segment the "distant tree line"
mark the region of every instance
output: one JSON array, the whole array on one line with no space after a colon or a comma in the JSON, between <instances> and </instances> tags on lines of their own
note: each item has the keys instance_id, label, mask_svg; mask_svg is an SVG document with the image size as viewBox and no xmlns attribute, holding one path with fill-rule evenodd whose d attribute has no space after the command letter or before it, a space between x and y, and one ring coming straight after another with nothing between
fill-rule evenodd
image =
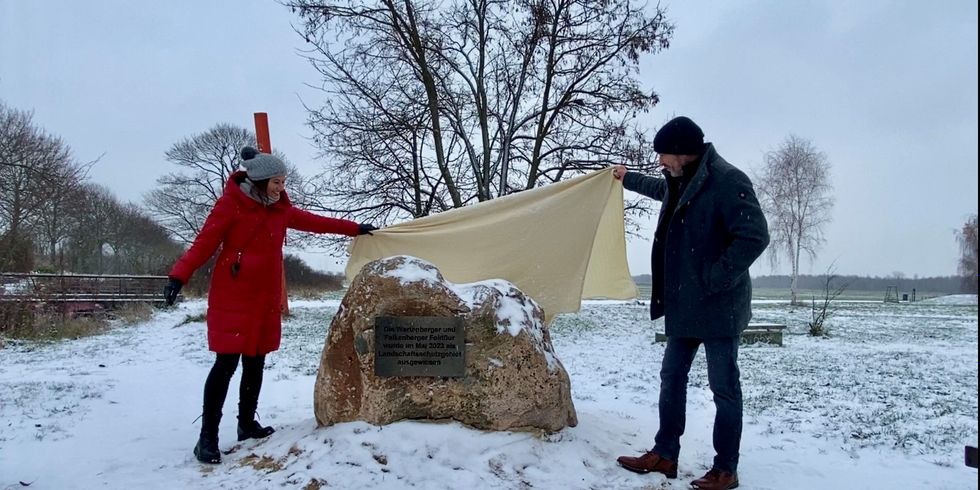
<instances>
[{"instance_id":1,"label":"distant tree line","mask_svg":"<svg viewBox=\"0 0 980 490\"><path fill-rule=\"evenodd\" d=\"M962 288L962 278L955 276L944 276L911 278L905 277L851 276L841 275L834 278L837 282L848 284L847 289L853 291L884 291L890 286L895 286L901 292L909 292L914 288L918 292L954 294L964 292ZM788 288L792 278L786 275L752 277L753 286L759 288ZM800 289L811 290L821 290L825 287L826 275L800 275L799 280Z\"/></svg>"},{"instance_id":2,"label":"distant tree line","mask_svg":"<svg viewBox=\"0 0 980 490\"><path fill-rule=\"evenodd\" d=\"M847 276L837 275L833 281L848 284L847 289L851 291L885 291L888 286L896 286L900 292L910 292L913 288L922 293L933 293L956 294L970 291L964 290L962 277L956 276L918 277L913 278L892 276L892 277ZM752 277L752 283L755 288L789 289L792 279L791 275L766 275ZM826 275L799 275L798 280L798 287L802 290L822 290L826 284ZM648 274L633 277L636 283L642 285L650 284L653 278Z\"/></svg>"},{"instance_id":3,"label":"distant tree line","mask_svg":"<svg viewBox=\"0 0 980 490\"><path fill-rule=\"evenodd\" d=\"M168 233L136 205L121 202L106 188L90 182L87 175L88 169L96 162L80 162L63 139L50 133L34 122L32 113L10 107L0 101L0 270L22 272L39 270L51 272L160 274L165 272L182 249Z\"/></svg>"},{"instance_id":4,"label":"distant tree line","mask_svg":"<svg viewBox=\"0 0 980 490\"><path fill-rule=\"evenodd\" d=\"M341 274L330 273L326 273L314 270L310 267L298 257L288 254L284 255L284 267L287 283L290 288L296 287L323 290L336 290L342 287L345 276Z\"/></svg>"}]
</instances>

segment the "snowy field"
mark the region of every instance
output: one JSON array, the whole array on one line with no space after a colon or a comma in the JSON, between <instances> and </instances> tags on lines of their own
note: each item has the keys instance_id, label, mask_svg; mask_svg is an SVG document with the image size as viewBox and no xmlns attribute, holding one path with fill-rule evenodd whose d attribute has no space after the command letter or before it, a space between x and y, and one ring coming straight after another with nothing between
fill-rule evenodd
<instances>
[{"instance_id":1,"label":"snowy field","mask_svg":"<svg viewBox=\"0 0 980 490\"><path fill-rule=\"evenodd\" d=\"M41 344L10 342L0 352L0 489L321 488L680 489L707 470L712 457L711 426L714 412L701 353L692 370L688 404L688 430L682 441L679 480L632 474L616 466L615 457L649 450L657 427L658 371L664 345L652 342L659 323L647 321L645 304L590 301L579 314L559 317L551 327L555 348L570 375L580 425L554 434L481 432L456 423L402 422L382 427L357 422L316 429L312 407L314 378L327 327L338 304L337 300L292 302L293 316L284 325L283 349L270 355L259 410L262 422L278 428L274 435L263 441L234 442L238 375L230 389L221 428L222 465L205 467L194 460L191 450L197 438L203 382L213 357L206 348L202 322L180 323L203 312L204 304L198 300L155 315L151 321L137 325L119 325L104 335L68 342ZM831 338L811 338L804 334L810 310L768 301L754 304L755 321L787 323L789 330L784 347L746 346L739 352L746 413L739 478L744 489L977 488L977 471L963 465L963 446L978 443L978 312L976 297L905 304L848 301L828 322Z\"/></svg>"}]
</instances>

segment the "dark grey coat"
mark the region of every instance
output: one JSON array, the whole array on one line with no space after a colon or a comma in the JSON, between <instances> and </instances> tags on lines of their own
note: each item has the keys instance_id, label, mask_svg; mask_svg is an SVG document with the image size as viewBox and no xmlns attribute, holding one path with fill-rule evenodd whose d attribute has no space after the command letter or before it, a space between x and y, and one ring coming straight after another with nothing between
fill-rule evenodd
<instances>
[{"instance_id":1,"label":"dark grey coat","mask_svg":"<svg viewBox=\"0 0 980 490\"><path fill-rule=\"evenodd\" d=\"M751 317L751 284L748 269L767 247L769 240L767 223L748 177L721 157L709 143L697 171L681 196L665 235L664 304L665 332L667 336L699 338L738 336L746 327ZM666 203L669 190L666 180L628 171L623 180L624 188ZM664 211L662 207L657 227L662 225Z\"/></svg>"}]
</instances>

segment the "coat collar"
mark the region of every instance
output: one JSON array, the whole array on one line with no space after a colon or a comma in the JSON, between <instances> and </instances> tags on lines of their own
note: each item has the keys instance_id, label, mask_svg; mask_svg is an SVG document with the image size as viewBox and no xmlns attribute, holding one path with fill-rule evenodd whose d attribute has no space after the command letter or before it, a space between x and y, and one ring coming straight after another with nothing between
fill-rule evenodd
<instances>
[{"instance_id":1,"label":"coat collar","mask_svg":"<svg viewBox=\"0 0 980 490\"><path fill-rule=\"evenodd\" d=\"M285 190L281 193L278 201L268 206L264 206L260 203L247 195L240 189L239 185L247 176L246 171L236 171L229 176L224 188L224 194L233 198L241 205L247 208L267 208L271 210L275 210L284 209L292 205Z\"/></svg>"},{"instance_id":2,"label":"coat collar","mask_svg":"<svg viewBox=\"0 0 980 490\"><path fill-rule=\"evenodd\" d=\"M710 164L718 157L712 143L705 144L705 150L701 158L696 172L680 197L677 206L679 208L687 204L701 189L711 173Z\"/></svg>"}]
</instances>

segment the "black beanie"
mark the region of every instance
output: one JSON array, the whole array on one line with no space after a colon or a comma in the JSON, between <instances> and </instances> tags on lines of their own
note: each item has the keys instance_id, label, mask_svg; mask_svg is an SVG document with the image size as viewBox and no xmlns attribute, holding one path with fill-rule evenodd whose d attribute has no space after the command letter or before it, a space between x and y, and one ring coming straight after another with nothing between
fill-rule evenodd
<instances>
[{"instance_id":1,"label":"black beanie","mask_svg":"<svg viewBox=\"0 0 980 490\"><path fill-rule=\"evenodd\" d=\"M704 134L700 127L689 118L681 116L669 121L659 129L654 138L654 151L659 154L682 155L700 155L704 148Z\"/></svg>"}]
</instances>

